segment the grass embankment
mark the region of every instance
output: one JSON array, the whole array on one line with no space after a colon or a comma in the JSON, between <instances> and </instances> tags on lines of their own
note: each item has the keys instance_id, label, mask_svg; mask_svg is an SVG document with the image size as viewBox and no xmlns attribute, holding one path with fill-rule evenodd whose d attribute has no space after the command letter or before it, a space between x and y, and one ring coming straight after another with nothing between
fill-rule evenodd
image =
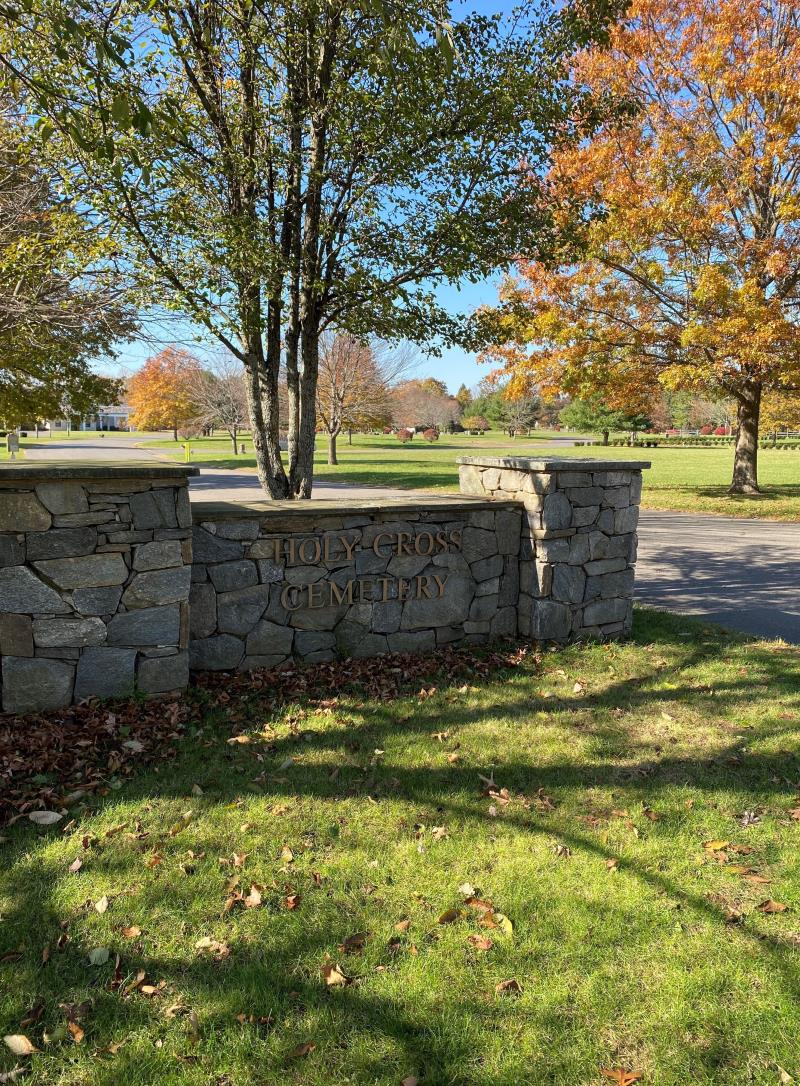
<instances>
[{"instance_id":1,"label":"grass embankment","mask_svg":"<svg viewBox=\"0 0 800 1086\"><path fill-rule=\"evenodd\" d=\"M493 433L479 437L467 435L443 435L437 443L428 446L420 437L404 447L394 437L355 435L352 446L340 441L338 466L327 465L323 439L319 439L314 471L319 479L358 484L414 489L454 491L458 489L457 457L462 455L517 456L547 455L650 460L653 466L644 475L645 483L642 504L643 508L719 514L737 517L800 520L800 452L765 450L759 451L759 473L764 492L756 497L732 497L728 495L733 459L731 448L662 448L639 450L611 447L573 448L548 440L509 439ZM235 468L254 467L251 442L245 441L251 455L231 457L227 440L219 438L192 443L192 462L202 465ZM171 444L151 443L180 461L184 458L183 450Z\"/></svg>"},{"instance_id":2,"label":"grass embankment","mask_svg":"<svg viewBox=\"0 0 800 1086\"><path fill-rule=\"evenodd\" d=\"M310 694L281 704L278 694L238 680L195 692L198 723L173 760L120 784L114 760L105 770L110 793L84 810L78 797L60 825L40 829L24 819L5 831L0 882L0 1034L23 1034L42 1051L24 1058L25 1082L58 1086L265 1084L396 1086L408 1076L422 1086L596 1086L607 1069L641 1072L645 1086L762 1086L800 1080L800 878L798 649L746 640L678 618L638 612L631 643L560 650L482 675L477 652L447 670L434 658L396 695L388 688L403 675L380 661L344 666L341 674L309 670ZM362 668L362 685L346 686L347 667ZM0 1050L0 1074L18 1062Z\"/></svg>"}]
</instances>

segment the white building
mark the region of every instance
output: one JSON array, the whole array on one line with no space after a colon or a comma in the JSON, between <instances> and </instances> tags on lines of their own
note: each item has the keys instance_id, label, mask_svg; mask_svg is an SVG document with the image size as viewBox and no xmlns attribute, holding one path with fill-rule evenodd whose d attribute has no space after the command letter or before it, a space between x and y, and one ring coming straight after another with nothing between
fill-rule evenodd
<instances>
[{"instance_id":1,"label":"white building","mask_svg":"<svg viewBox=\"0 0 800 1086\"><path fill-rule=\"evenodd\" d=\"M70 425L66 419L58 419L48 420L47 425L51 432L66 432L70 430L90 431L119 430L125 431L130 428L130 417L132 410L127 403L122 404L101 406L96 413L88 415L82 418L73 418Z\"/></svg>"}]
</instances>

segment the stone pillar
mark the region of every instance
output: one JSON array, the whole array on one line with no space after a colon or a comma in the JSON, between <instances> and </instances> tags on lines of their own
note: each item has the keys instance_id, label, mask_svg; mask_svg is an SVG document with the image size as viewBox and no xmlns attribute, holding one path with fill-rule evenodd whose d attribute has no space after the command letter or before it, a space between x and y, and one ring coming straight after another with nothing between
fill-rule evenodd
<instances>
[{"instance_id":1,"label":"stone pillar","mask_svg":"<svg viewBox=\"0 0 800 1086\"><path fill-rule=\"evenodd\" d=\"M191 572L191 520L186 477L199 473L197 468L146 462L108 465L37 461L31 464L0 464L0 637L2 710L22 713L63 707L91 696L110 697L134 693L159 694L183 689L188 683L188 601Z\"/></svg>"},{"instance_id":2,"label":"stone pillar","mask_svg":"<svg viewBox=\"0 0 800 1086\"><path fill-rule=\"evenodd\" d=\"M583 638L612 638L626 635L631 627L638 516L643 470L651 465L644 461L556 458L543 459L466 457L459 459L460 486L462 493L502 500L517 499L527 511L520 556L520 594L518 608L518 633L536 640L562 642Z\"/></svg>"}]
</instances>

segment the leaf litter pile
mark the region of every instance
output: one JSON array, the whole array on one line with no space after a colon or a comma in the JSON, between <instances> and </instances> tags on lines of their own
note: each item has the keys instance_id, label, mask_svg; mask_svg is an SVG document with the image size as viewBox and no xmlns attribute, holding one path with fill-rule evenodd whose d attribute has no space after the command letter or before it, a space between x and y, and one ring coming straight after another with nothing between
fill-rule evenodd
<instances>
[{"instance_id":1,"label":"leaf litter pile","mask_svg":"<svg viewBox=\"0 0 800 1086\"><path fill-rule=\"evenodd\" d=\"M133 699L103 704L94 699L68 709L24 716L0 715L0 827L34 811L62 810L95 797L103 797L148 764L168 760L176 755L176 744L199 723L207 710L221 707L232 713L236 706L257 701L260 710L277 709L288 701L329 699L332 693L351 690L378 702L389 701L421 685L424 692L430 684L486 677L501 668L510 668L528 655L525 649L511 648L504 650L441 649L435 657L395 655L234 674L209 672L195 679L193 688L181 699Z\"/></svg>"}]
</instances>

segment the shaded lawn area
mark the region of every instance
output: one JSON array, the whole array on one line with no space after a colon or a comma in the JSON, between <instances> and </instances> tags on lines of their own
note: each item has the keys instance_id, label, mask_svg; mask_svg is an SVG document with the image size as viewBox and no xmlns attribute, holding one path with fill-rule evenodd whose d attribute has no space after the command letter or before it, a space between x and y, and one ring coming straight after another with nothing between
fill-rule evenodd
<instances>
[{"instance_id":1,"label":"shaded lawn area","mask_svg":"<svg viewBox=\"0 0 800 1086\"><path fill-rule=\"evenodd\" d=\"M443 435L435 445L428 445L418 438L404 447L393 437L354 435L352 447L340 441L339 466L329 467L321 440L315 459L315 474L318 479L356 484L414 489L458 491L458 455L516 456L567 456L649 460L653 466L644 473L643 508L794 521L800 519L800 451L759 450L759 476L764 492L756 497L728 496L733 460L733 449L703 448L661 448L640 450L612 447L568 447L545 440L511 439L492 433L477 438L469 435ZM192 462L229 469L254 466L253 456L230 457L223 438L192 443ZM182 460L183 452L170 445L161 445L166 454Z\"/></svg>"},{"instance_id":2,"label":"shaded lawn area","mask_svg":"<svg viewBox=\"0 0 800 1086\"><path fill-rule=\"evenodd\" d=\"M25 1082L45 1084L349 1084L395 1086L410 1075L426 1086L590 1085L607 1081L601 1069L640 1070L646 1084L737 1086L778 1083L780 1068L800 1079L800 840L799 649L744 638L672 616L639 610L631 642L513 657L482 677L484 652L454 654L403 677L401 662L368 662L361 684L335 687L335 670L309 669L309 694L282 704L274 689L223 679L193 693L195 723L171 763L164 760L120 786L112 759L108 795L83 812L77 799L68 825L40 828L23 819L4 831L0 909L0 1034L25 1034L42 1052L24 1060ZM75 1044L65 1025L70 1012L86 1038ZM107 949L109 961L91 966L88 954ZM22 1028L27 1012L39 1005L42 1017ZM0 1073L16 1065L3 1051ZM786 911L759 910L770 899Z\"/></svg>"}]
</instances>

